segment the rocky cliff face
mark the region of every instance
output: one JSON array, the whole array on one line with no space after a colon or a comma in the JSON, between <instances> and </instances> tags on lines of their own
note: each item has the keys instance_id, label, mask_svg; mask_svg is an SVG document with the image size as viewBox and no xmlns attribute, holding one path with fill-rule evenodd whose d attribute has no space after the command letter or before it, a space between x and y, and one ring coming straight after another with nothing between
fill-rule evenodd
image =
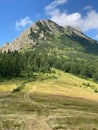
<instances>
[{"instance_id":1,"label":"rocky cliff face","mask_svg":"<svg viewBox=\"0 0 98 130\"><path fill-rule=\"evenodd\" d=\"M65 28L56 24L56 23L50 20L39 20L30 27L24 31L24 32L20 34L20 36L15 39L12 43L8 44L9 43L3 44L5 45L1 48L2 52L6 51L7 53L9 49L11 51L19 50L25 47L26 46L32 45L32 46L39 42L43 43L41 42L45 41L48 43L49 43L49 41L48 37L52 37L51 38L55 35L67 34L66 33L66 32L70 34L71 36L71 34L75 34L85 38L87 38L81 31L81 30L74 27L66 26Z\"/></svg>"},{"instance_id":2,"label":"rocky cliff face","mask_svg":"<svg viewBox=\"0 0 98 130\"><path fill-rule=\"evenodd\" d=\"M35 44L40 40L40 41L42 40L46 41L44 40L47 40L47 36L48 36L54 33L54 34L59 33L61 33L63 30L63 28L58 25L50 20L40 20L38 21L31 26L31 27L27 29L22 33L21 32L20 36L15 39L12 43L8 44L9 43L4 44L4 45L1 49L3 52L6 51L10 50L11 51L19 50L25 46L29 45L30 44L34 45Z\"/></svg>"},{"instance_id":3,"label":"rocky cliff face","mask_svg":"<svg viewBox=\"0 0 98 130\"><path fill-rule=\"evenodd\" d=\"M9 49L11 51L20 50L22 47L31 42L31 40L28 36L30 33L30 29L25 30L22 34L21 32L20 36L15 39L12 43L8 44L3 44L5 45L1 48L3 52L6 51L6 53Z\"/></svg>"}]
</instances>

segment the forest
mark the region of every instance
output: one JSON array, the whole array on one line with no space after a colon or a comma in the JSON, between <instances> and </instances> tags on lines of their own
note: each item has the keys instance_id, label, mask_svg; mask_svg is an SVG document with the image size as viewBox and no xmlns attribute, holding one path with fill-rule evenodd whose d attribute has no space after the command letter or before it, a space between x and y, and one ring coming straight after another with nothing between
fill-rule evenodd
<instances>
[{"instance_id":1,"label":"forest","mask_svg":"<svg viewBox=\"0 0 98 130\"><path fill-rule=\"evenodd\" d=\"M62 58L64 57L58 58L57 56L53 55L49 55L45 52L39 52L35 50L36 51L28 51L24 53L19 53L18 51L10 52L10 51L6 53L7 52L1 53L0 54L0 77L3 78L8 78L24 76L30 78L28 77L33 77L35 72L38 73L52 73L51 68L54 68L62 70L65 72L71 73L80 77L88 79L93 79L94 81L98 81L98 58L92 55L93 56L86 55L88 56L83 56L83 57L79 59L75 57L69 56L69 58Z\"/></svg>"}]
</instances>

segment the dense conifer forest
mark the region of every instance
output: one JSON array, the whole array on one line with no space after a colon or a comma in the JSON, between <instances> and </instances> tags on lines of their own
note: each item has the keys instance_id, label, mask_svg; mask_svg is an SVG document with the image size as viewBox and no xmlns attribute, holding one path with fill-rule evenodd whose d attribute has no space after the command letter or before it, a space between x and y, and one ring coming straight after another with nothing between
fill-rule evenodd
<instances>
[{"instance_id":1,"label":"dense conifer forest","mask_svg":"<svg viewBox=\"0 0 98 130\"><path fill-rule=\"evenodd\" d=\"M4 78L13 77L19 77L22 75L28 77L32 77L36 71L36 73L38 73L42 72L43 73L51 73L51 68L56 68L64 71L65 72L72 73L72 74L88 79L86 78L90 78L94 80L94 81L98 81L98 61L97 57L93 56L94 55L88 56L90 55L85 55L80 58L79 59L70 55L68 57L70 58L65 58L61 56L59 59L56 55L48 55L45 51L41 52L40 52L37 50L33 51L29 51L24 53L19 53L18 51L10 52L10 51L8 52L0 53L0 77Z\"/></svg>"}]
</instances>

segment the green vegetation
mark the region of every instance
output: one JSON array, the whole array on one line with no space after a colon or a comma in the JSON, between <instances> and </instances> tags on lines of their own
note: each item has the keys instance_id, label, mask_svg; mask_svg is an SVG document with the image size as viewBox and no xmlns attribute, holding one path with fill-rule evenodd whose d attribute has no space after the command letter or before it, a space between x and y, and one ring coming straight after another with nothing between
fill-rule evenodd
<instances>
[{"instance_id":1,"label":"green vegetation","mask_svg":"<svg viewBox=\"0 0 98 130\"><path fill-rule=\"evenodd\" d=\"M27 43L27 45L17 52L18 51L10 52L0 52L0 130L61 130L94 130L98 130L98 83L98 46L97 42L89 38L82 34L80 35L76 34L71 30L67 30L55 24L51 24L50 29L48 24L43 24L41 22L37 22L36 26L40 28L35 31L32 27L28 36L32 42L33 39L36 44L31 44ZM44 38L39 39L41 35Z\"/></svg>"},{"instance_id":2,"label":"green vegetation","mask_svg":"<svg viewBox=\"0 0 98 130\"><path fill-rule=\"evenodd\" d=\"M35 73L51 73L51 69L52 67L55 68L62 70L65 72L71 73L80 77L82 77L88 79L93 79L94 81L98 81L98 65L97 67L98 61L98 56L94 55L90 55L86 53L75 52L72 50L64 47L61 52L61 43L60 45L56 44L58 43L50 44L43 43L43 44L35 46L33 49L33 51L30 50L23 53L21 51L20 53L16 51L15 52L1 53L0 54L0 76L1 78L21 77L21 76L29 78L31 77L34 78L36 77ZM56 45L56 49L55 47ZM63 45L62 46L63 48Z\"/></svg>"},{"instance_id":3,"label":"green vegetation","mask_svg":"<svg viewBox=\"0 0 98 130\"><path fill-rule=\"evenodd\" d=\"M48 20L48 24L50 24L54 29L55 30L51 30L47 24L39 21L36 24L35 28L30 27L30 34L27 36L32 40L33 40L37 41L35 45L27 43L27 45L22 48L19 52L15 51L13 52L7 51L9 52L0 53L0 78L4 78L19 77L24 76L22 77L30 78L30 77L34 78L36 77L35 73L51 73L51 68L55 68L61 70L65 72L71 73L80 77L88 79L93 79L94 81L98 81L98 46L97 42L87 37L83 34L79 35L78 33L75 34L72 30L60 27L51 21ZM43 34L43 35L45 39L37 39L40 37L40 33ZM38 28L36 33L34 32L34 28L36 31L36 25Z\"/></svg>"},{"instance_id":4,"label":"green vegetation","mask_svg":"<svg viewBox=\"0 0 98 130\"><path fill-rule=\"evenodd\" d=\"M25 84L26 83L24 83L20 84L19 86L16 86L18 87L14 89L13 92L18 92L22 90L23 88L24 90Z\"/></svg>"}]
</instances>

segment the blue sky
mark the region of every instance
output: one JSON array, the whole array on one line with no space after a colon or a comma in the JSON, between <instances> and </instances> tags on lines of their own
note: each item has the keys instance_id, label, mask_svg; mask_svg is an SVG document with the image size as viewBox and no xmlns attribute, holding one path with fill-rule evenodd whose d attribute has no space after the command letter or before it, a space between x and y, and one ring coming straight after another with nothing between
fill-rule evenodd
<instances>
[{"instance_id":1,"label":"blue sky","mask_svg":"<svg viewBox=\"0 0 98 130\"><path fill-rule=\"evenodd\" d=\"M21 32L32 24L36 21L42 19L50 19L62 26L70 25L79 27L85 34L94 39L98 40L98 1L96 0L0 0L0 46L1 46L6 42L12 42Z\"/></svg>"}]
</instances>

